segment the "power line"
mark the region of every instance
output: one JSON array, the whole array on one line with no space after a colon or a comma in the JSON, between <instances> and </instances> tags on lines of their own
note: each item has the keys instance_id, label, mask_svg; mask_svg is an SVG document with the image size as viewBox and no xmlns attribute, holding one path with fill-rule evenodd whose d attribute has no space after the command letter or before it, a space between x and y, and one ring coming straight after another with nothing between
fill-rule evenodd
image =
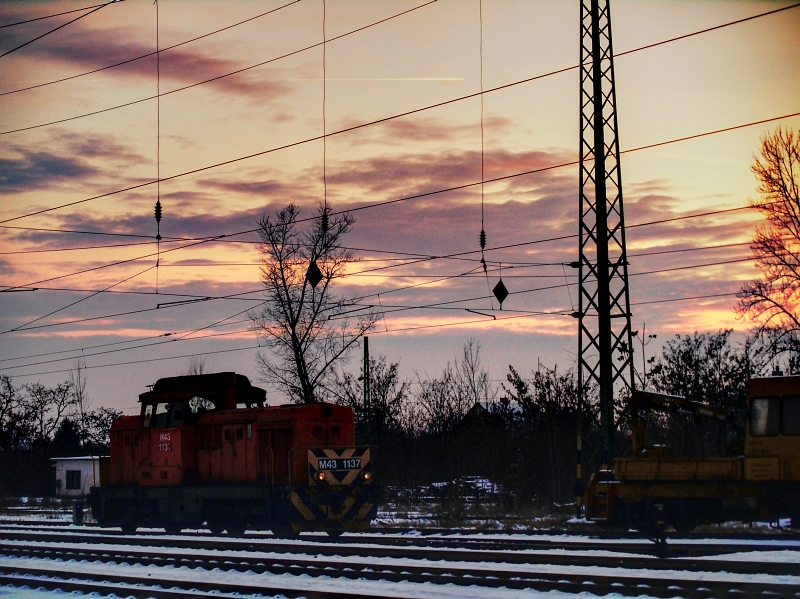
<instances>
[{"instance_id":1,"label":"power line","mask_svg":"<svg viewBox=\"0 0 800 599\"><path fill-rule=\"evenodd\" d=\"M93 13L110 4L120 2L125 0L110 0L110 2L101 5L67 22L32 39L1 54L0 53L0 58L4 57L52 33Z\"/></svg>"},{"instance_id":2,"label":"power line","mask_svg":"<svg viewBox=\"0 0 800 599\"><path fill-rule=\"evenodd\" d=\"M56 229L36 227L25 227L4 225L0 225L0 228L4 229L23 230L27 231L48 232L68 233L93 235L126 237L135 238L150 239L155 240L155 236L149 235L132 234L109 232L101 232L80 230L60 229Z\"/></svg>"},{"instance_id":3,"label":"power line","mask_svg":"<svg viewBox=\"0 0 800 599\"><path fill-rule=\"evenodd\" d=\"M151 253L142 256L114 262L63 275L56 276L30 283L22 285L7 287L0 292L0 293L22 288L29 287L42 283L69 277L106 268L136 261L156 255L156 253ZM200 245L212 241L210 239L195 242L178 247L166 250L162 253L167 253Z\"/></svg>"},{"instance_id":4,"label":"power line","mask_svg":"<svg viewBox=\"0 0 800 599\"><path fill-rule=\"evenodd\" d=\"M154 362L198 356L220 354L259 348L259 345L246 347L197 353L175 356L171 356L138 360L100 365L86 365L81 368L88 369L92 369L126 365L131 365ZM28 374L14 375L23 377L32 376L39 376L49 374L63 373L72 371L74 369L63 369L58 370Z\"/></svg>"},{"instance_id":5,"label":"power line","mask_svg":"<svg viewBox=\"0 0 800 599\"><path fill-rule=\"evenodd\" d=\"M213 78L170 91L166 95L215 81L219 79L237 74L305 51L363 30L426 6L438 0L433 0L427 3L377 22L330 39L324 42L311 45L281 56ZM615 57L622 56L684 39L763 17L794 8L800 5L796 4L726 23L657 42L615 54ZM114 110L154 99L153 96L78 116L33 126L0 133L2 135L56 124ZM90 74L125 64L154 54L150 53L126 61L77 75L30 87L3 93L0 96L45 86ZM161 50L161 52L195 41L268 14L269 12L199 37L191 39ZM553 75L569 70L576 69L579 65L545 74L536 78ZM518 82L512 85L531 81L527 79ZM280 10L293 2L274 10ZM496 91L492 89L485 92Z\"/></svg>"},{"instance_id":6,"label":"power line","mask_svg":"<svg viewBox=\"0 0 800 599\"><path fill-rule=\"evenodd\" d=\"M210 36L257 19L287 7L300 1L301 0L293 0L293 1L279 7L225 27L185 41L167 47L162 49L157 52L151 52L123 61L110 65L75 75L11 91L0 93L1 96L27 91L78 78L134 62L154 55L158 53L163 53L170 50Z\"/></svg>"},{"instance_id":7,"label":"power line","mask_svg":"<svg viewBox=\"0 0 800 599\"><path fill-rule=\"evenodd\" d=\"M47 360L25 364L10 366L6 366L3 371L12 370L73 360L78 357L83 358L88 358L120 352L152 347L165 344L173 343L177 341L188 341L209 339L229 335L234 335L242 333L252 332L251 328L233 331L225 331L197 337L193 337L184 339L180 338L171 338L160 341L128 347L83 354L79 356L72 356Z\"/></svg>"},{"instance_id":8,"label":"power line","mask_svg":"<svg viewBox=\"0 0 800 599\"><path fill-rule=\"evenodd\" d=\"M537 316L562 316L571 315L571 311L560 310L548 312L544 311L535 313L518 314L506 317L502 316L492 320L484 319L475 319L464 321L407 327L382 331L374 331L370 334L384 334L434 328L442 328L467 324L490 323L497 321L507 320ZM173 356L101 365L87 366L87 368L103 368L124 365L130 365L149 362L217 354L261 348L259 346L248 347L191 354L187 355ZM633 303L630 305L642 305L715 298L736 295L736 292L727 293L711 294L679 298L670 298ZM38 376L50 374L70 372L72 368L52 371L15 375L16 376ZM235 334L230 332L222 334Z\"/></svg>"},{"instance_id":9,"label":"power line","mask_svg":"<svg viewBox=\"0 0 800 599\"><path fill-rule=\"evenodd\" d=\"M133 275L127 277L101 290L99 290L89 295L72 302L67 305L52 311L11 329L7 331L0 332L2 334L19 331L27 329L28 325L32 324L55 314L109 290L116 286L128 281L155 268L153 265Z\"/></svg>"},{"instance_id":10,"label":"power line","mask_svg":"<svg viewBox=\"0 0 800 599\"><path fill-rule=\"evenodd\" d=\"M116 262L56 277L19 286L8 287L0 292L8 291L32 286L36 284L87 272L138 260L150 257L154 254L148 254L135 258ZM716 214L742 209L749 208L749 206L744 207L707 212L699 214L647 222L629 225L629 227L636 227L654 224L660 224L666 222ZM400 266L404 266L416 263L421 262L439 259L455 258L476 253L478 251L468 251L442 256L427 256L419 260L408 262L403 264L380 268L371 270L380 270ZM511 244L488 249L487 251L493 251L547 242L567 239L575 237L574 234L514 244ZM218 240L220 238L205 238L196 243L191 244L177 248L173 248L166 251L173 251L199 244ZM397 290L424 285L427 283L410 286L394 290L390 290L382 293L390 293ZM362 298L371 297L378 294L369 294L371 295L361 296ZM350 274L360 274L370 270ZM144 293L142 292L126 292L129 293ZM166 294L170 296L176 294Z\"/></svg>"},{"instance_id":11,"label":"power line","mask_svg":"<svg viewBox=\"0 0 800 599\"><path fill-rule=\"evenodd\" d=\"M426 3L405 11L329 39L325 42L320 42L247 67L192 84L177 88L155 96L150 96L133 101L117 105L107 108L87 113L36 125L0 132L0 136L44 127L93 116L155 99L164 96L173 94L206 84L262 66L326 44L375 26L417 10L438 1L439 0L431 0Z\"/></svg>"},{"instance_id":12,"label":"power line","mask_svg":"<svg viewBox=\"0 0 800 599\"><path fill-rule=\"evenodd\" d=\"M188 336L203 330L220 326L229 326L233 324L240 324L244 322L249 322L250 318L241 320L226 322L231 319L248 311L254 307L249 307L248 309L241 311L202 327L193 329L164 333L156 335L135 338L123 341L86 346L79 348L49 352L11 358L0 359L0 363L4 362L21 360L75 352L82 352L85 350L95 349L136 342L165 337L173 337L178 335L182 335L179 340L185 339ZM73 359L80 356L72 356L64 359Z\"/></svg>"},{"instance_id":13,"label":"power line","mask_svg":"<svg viewBox=\"0 0 800 599\"><path fill-rule=\"evenodd\" d=\"M171 339L129 347L85 354L83 350L92 348L82 348L79 350L67 350L70 351L81 351L82 358L114 353L169 343L176 341L194 340L248 332L250 329L242 331L227 331L201 337L190 337L190 336L213 327L222 326L227 326L244 322L249 322L249 319L227 322L236 317L252 309L252 307L241 311L207 325L187 331L163 334L156 337L164 337L168 336L172 337ZM75 355L70 357L48 360L29 364L6 367L6 370L13 367L13 369L63 361L74 359ZM97 347L102 347L115 344L105 344ZM69 353L67 352L55 352L58 353Z\"/></svg>"},{"instance_id":14,"label":"power line","mask_svg":"<svg viewBox=\"0 0 800 599\"><path fill-rule=\"evenodd\" d=\"M109 244L90 246L71 247L63 248L54 248L30 250L25 250L5 252L0 252L0 255L14 255L40 253L47 253L67 251L73 251L125 247L147 245L153 242L131 242L133 243L117 244Z\"/></svg>"},{"instance_id":15,"label":"power line","mask_svg":"<svg viewBox=\"0 0 800 599\"><path fill-rule=\"evenodd\" d=\"M95 200L151 185L160 181L171 180L238 162L314 141L318 141L322 136L315 137L287 144L263 151L187 171L155 181L146 182L102 194L25 214L0 221L0 225L17 220ZM343 211L332 211L331 215L358 211L431 196L442 193L464 189L485 183L496 182L570 166L578 165L578 161L572 161L493 178L485 181L479 181L366 205ZM715 130L621 151L620 155L721 133L793 117L800 115L800 111L788 114ZM428 109L430 106L369 122L349 127L326 135L331 136L352 131L405 116ZM218 238L235 236L255 232L258 228L220 236ZM458 100L448 100L437 105L448 104ZM313 219L313 218L297 219L298 223ZM465 97L473 97L475 93Z\"/></svg>"},{"instance_id":16,"label":"power line","mask_svg":"<svg viewBox=\"0 0 800 599\"><path fill-rule=\"evenodd\" d=\"M52 14L40 17L25 20L3 25L0 25L0 29L4 28L11 27L36 21L43 20L76 12L80 12L103 6L102 4L98 5L94 5L82 8Z\"/></svg>"},{"instance_id":17,"label":"power line","mask_svg":"<svg viewBox=\"0 0 800 599\"><path fill-rule=\"evenodd\" d=\"M75 319L68 321L39 325L25 328L21 331L12 330L0 332L0 336L13 332L24 332L33 330L63 326L92 321L144 313L170 308L184 308L192 304L222 299L228 299L224 296L218 297L202 297L185 301L160 303L154 308L146 308L118 313ZM263 300L254 298L250 301L257 301L263 303Z\"/></svg>"}]
</instances>

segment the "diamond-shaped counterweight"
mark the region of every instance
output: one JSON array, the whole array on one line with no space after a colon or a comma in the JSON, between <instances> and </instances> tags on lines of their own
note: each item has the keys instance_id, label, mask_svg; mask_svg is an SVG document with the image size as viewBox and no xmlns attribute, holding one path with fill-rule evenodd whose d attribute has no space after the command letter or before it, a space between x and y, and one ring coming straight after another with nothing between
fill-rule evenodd
<instances>
[{"instance_id":1,"label":"diamond-shaped counterweight","mask_svg":"<svg viewBox=\"0 0 800 599\"><path fill-rule=\"evenodd\" d=\"M492 291L492 292L500 304L502 309L502 304L509 294L509 293L501 278Z\"/></svg>"},{"instance_id":2,"label":"diamond-shaped counterweight","mask_svg":"<svg viewBox=\"0 0 800 599\"><path fill-rule=\"evenodd\" d=\"M319 284L323 277L323 275L316 263L316 261L312 260L309 265L306 275L306 279L311 285L314 289Z\"/></svg>"}]
</instances>

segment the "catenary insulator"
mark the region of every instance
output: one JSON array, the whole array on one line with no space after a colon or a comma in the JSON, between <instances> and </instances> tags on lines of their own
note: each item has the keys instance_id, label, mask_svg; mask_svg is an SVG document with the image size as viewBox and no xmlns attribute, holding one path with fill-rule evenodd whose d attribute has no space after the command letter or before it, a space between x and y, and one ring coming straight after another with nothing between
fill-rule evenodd
<instances>
[{"instance_id":1,"label":"catenary insulator","mask_svg":"<svg viewBox=\"0 0 800 599\"><path fill-rule=\"evenodd\" d=\"M162 208L160 202L160 200L157 200L154 211L156 223L160 223L160 222L162 218Z\"/></svg>"},{"instance_id":2,"label":"catenary insulator","mask_svg":"<svg viewBox=\"0 0 800 599\"><path fill-rule=\"evenodd\" d=\"M484 230L482 229L480 233L480 246L482 250L485 248L486 244L486 234Z\"/></svg>"}]
</instances>

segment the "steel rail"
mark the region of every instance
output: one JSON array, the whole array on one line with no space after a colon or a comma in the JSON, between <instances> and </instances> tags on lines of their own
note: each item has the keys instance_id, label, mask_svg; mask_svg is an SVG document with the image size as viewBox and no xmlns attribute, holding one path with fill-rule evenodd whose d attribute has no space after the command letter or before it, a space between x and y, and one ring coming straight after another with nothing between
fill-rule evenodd
<instances>
[{"instance_id":1,"label":"steel rail","mask_svg":"<svg viewBox=\"0 0 800 599\"><path fill-rule=\"evenodd\" d=\"M264 534L248 534L242 537L214 537L207 533L185 533L176 539L157 539L164 533L144 532L133 535L124 535L115 530L96 529L91 532L74 530L46 532L0 528L0 539L60 542L73 539L85 543L104 543L115 542L119 544L154 546L169 544L169 546L190 549L242 550L259 551L266 547L290 547L293 552L307 551L317 554L321 552L358 551L358 546L381 546L387 557L395 556L395 552L405 550L430 551L434 557L444 550L499 551L551 550L556 549L571 551L607 550L640 555L653 555L660 549L656 544L645 542L631 542L609 543L601 540L521 539L490 539L458 538L349 536L336 540L325 537L304 536L296 542L289 545L284 541L276 541L275 536ZM800 549L800 544L788 546L784 543L725 543L709 544L676 542L668 544L666 549L671 557L700 557L752 551L779 551L789 549ZM370 547L370 552L379 550Z\"/></svg>"},{"instance_id":2,"label":"steel rail","mask_svg":"<svg viewBox=\"0 0 800 599\"><path fill-rule=\"evenodd\" d=\"M132 559L143 565L167 565L227 569L236 569L271 572L271 568L278 568L277 573L282 573L290 568L300 568L320 564L316 555L303 558L279 557L260 557L194 554L185 556L177 555L173 552L157 551L148 548L136 549L121 549L112 547L94 548L36 545L12 545L0 541L0 554L21 557L53 559L89 559L106 562ZM728 560L643 558L639 556L630 556L543 554L525 554L520 558L507 558L508 554L498 555L496 552L485 559L471 560L486 563L512 563L518 565L533 565L570 566L662 570L711 573L722 572L739 575L753 575L760 574L780 576L797 576L797 563L733 561ZM418 570L424 572L441 569L441 574L452 574L452 570L431 565L419 566L377 564L373 562L357 565L364 568L378 567L401 571ZM452 562L465 562L459 553L438 551L439 558ZM488 575L489 569L483 567L479 570L469 571L469 575L478 578ZM422 558L414 552L391 557L409 559L430 559L429 555ZM348 554L347 557L374 558L369 552ZM504 578L503 571L491 571L491 576ZM281 553L281 548L275 548L271 553ZM336 564L332 562L325 567L336 568ZM465 572L465 568L458 568L459 573ZM348 563L349 568L357 567Z\"/></svg>"},{"instance_id":3,"label":"steel rail","mask_svg":"<svg viewBox=\"0 0 800 599\"><path fill-rule=\"evenodd\" d=\"M545 529L526 530L514 529L469 529L465 528L374 526L365 535L400 535L412 533L422 536L439 535L449 536L458 535L507 535L537 537L544 536L584 537L598 540L627 539L651 540L651 536L631 530L620 530L591 528ZM719 540L800 541L800 533L795 529L778 528L769 533L762 530L736 532L691 532L687 533L669 532L664 533L663 538L667 540ZM51 527L56 531L72 525L70 520L0 520L0 526L11 526L28 527L32 530L41 530L46 527ZM271 534L252 530L248 535L257 538L273 538ZM99 528L95 522L86 522L82 525L91 528ZM42 514L51 514L54 512L42 510ZM181 533L185 534L202 535L205 533ZM141 532L137 534L152 534Z\"/></svg>"},{"instance_id":4,"label":"steel rail","mask_svg":"<svg viewBox=\"0 0 800 599\"><path fill-rule=\"evenodd\" d=\"M766 594L776 597L797 597L800 592L800 584L720 580L716 581L677 578L673 575L660 577L638 575L634 572L622 574L543 572L452 568L430 565L418 567L404 565L395 567L385 564L360 564L337 561L307 561L299 565L269 563L261 566L252 560L236 564L226 555L198 566L198 558L172 557L172 566L279 575L286 574L398 583L453 585L487 588L507 588L516 590L555 591L575 593L588 592L597 595L613 594L628 596L646 595L663 598L683 597L689 599L717 598L732 592L737 599L762 597ZM248 593L279 590L285 594L287 585L271 582L255 587L251 584L224 583L177 580L168 576L168 568L154 578L153 571L126 575L86 572L86 561L81 562L76 573L68 569L69 564L59 563L57 568L52 568L46 559L39 561L39 568L26 559L24 565L0 565L0 582L4 581L7 575L66 577L128 584L153 583L154 579L162 586L190 590ZM123 552L115 559L124 559L126 564L164 567L164 563L145 559ZM93 558L95 562L116 561L109 556L104 555ZM363 596L349 589L348 596ZM338 596L343 593L327 592L325 596ZM293 596L304 595L305 591L298 591Z\"/></svg>"},{"instance_id":5,"label":"steel rail","mask_svg":"<svg viewBox=\"0 0 800 599\"><path fill-rule=\"evenodd\" d=\"M373 599L376 595L370 595L330 590L324 592L309 590L291 590L279 585L271 586L262 583L257 589L250 585L216 582L212 583L195 581L190 582L175 580L155 580L148 578L104 574L78 573L64 573L62 577L34 568L0 566L0 585L10 585L16 587L42 588L53 591L90 593L102 596L133 597L140 599L184 599L188 596L198 596L199 591L210 597L219 597L221 593L226 593L249 596L259 594L262 598L265 591L272 592L281 597L313 599L325 599L331 597L338 597L360 599ZM167 584L169 589L159 588Z\"/></svg>"}]
</instances>

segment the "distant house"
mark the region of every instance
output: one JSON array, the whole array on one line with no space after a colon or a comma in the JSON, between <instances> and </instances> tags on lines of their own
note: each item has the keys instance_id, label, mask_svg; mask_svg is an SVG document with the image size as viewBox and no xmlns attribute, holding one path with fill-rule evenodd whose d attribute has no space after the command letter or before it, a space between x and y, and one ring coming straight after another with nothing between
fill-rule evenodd
<instances>
[{"instance_id":1,"label":"distant house","mask_svg":"<svg viewBox=\"0 0 800 599\"><path fill-rule=\"evenodd\" d=\"M90 487L99 486L100 476L100 456L80 456L78 457L67 457L51 458L55 464L56 476L56 496L61 497L83 497L89 493Z\"/></svg>"},{"instance_id":2,"label":"distant house","mask_svg":"<svg viewBox=\"0 0 800 599\"><path fill-rule=\"evenodd\" d=\"M508 415L518 416L522 414L522 407L519 403L502 400L498 402L476 402L467 412L456 427L457 431L461 432L474 429L480 430L483 427L496 425L502 423L502 419L498 418L500 414L504 413Z\"/></svg>"}]
</instances>

